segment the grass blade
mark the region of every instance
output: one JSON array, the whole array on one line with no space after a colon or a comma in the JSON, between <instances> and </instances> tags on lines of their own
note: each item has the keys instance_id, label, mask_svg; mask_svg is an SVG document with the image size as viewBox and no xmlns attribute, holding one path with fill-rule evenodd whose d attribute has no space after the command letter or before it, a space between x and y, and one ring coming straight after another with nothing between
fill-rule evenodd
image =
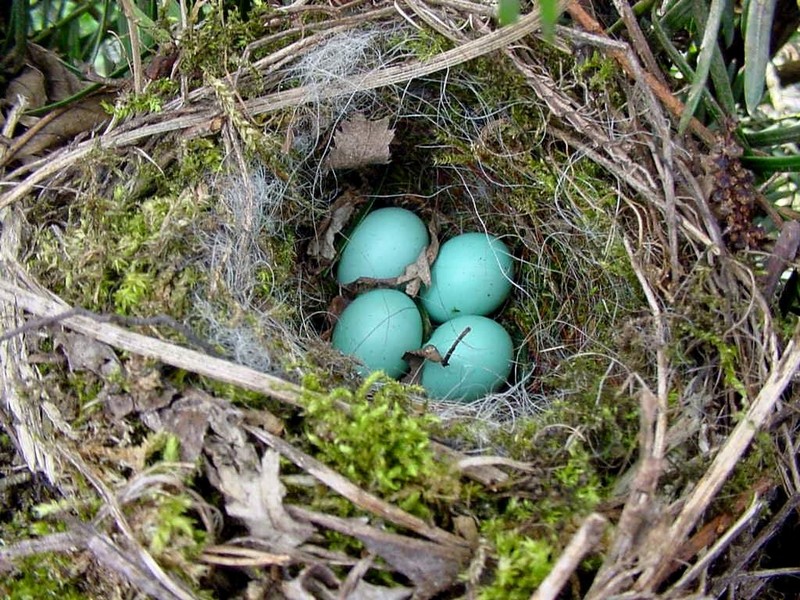
<instances>
[{"instance_id":1,"label":"grass blade","mask_svg":"<svg viewBox=\"0 0 800 600\"><path fill-rule=\"evenodd\" d=\"M712 0L702 39L700 53L695 74L686 103L686 109L681 118L679 125L679 130L682 134L689 125L706 87L709 72L715 49L717 49L717 40L724 9L724 0Z\"/></svg>"},{"instance_id":2,"label":"grass blade","mask_svg":"<svg viewBox=\"0 0 800 600\"><path fill-rule=\"evenodd\" d=\"M786 124L779 124L770 128L757 131L744 132L743 136L748 144L752 147L766 147L775 146L788 143L795 143L800 142L800 123L788 125Z\"/></svg>"},{"instance_id":3,"label":"grass blade","mask_svg":"<svg viewBox=\"0 0 800 600\"><path fill-rule=\"evenodd\" d=\"M800 156L743 156L741 160L744 167L759 173L792 172L800 172Z\"/></svg>"},{"instance_id":4,"label":"grass blade","mask_svg":"<svg viewBox=\"0 0 800 600\"><path fill-rule=\"evenodd\" d=\"M766 68L770 58L770 42L772 22L777 0L748 0L746 9L745 34L744 92L746 109L749 114L753 115L761 101L764 91Z\"/></svg>"}]
</instances>

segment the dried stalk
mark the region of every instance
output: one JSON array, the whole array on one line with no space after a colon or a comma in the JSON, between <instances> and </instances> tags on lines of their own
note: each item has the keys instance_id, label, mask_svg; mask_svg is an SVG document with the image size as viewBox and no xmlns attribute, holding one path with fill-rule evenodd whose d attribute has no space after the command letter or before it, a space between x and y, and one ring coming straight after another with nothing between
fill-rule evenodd
<instances>
[{"instance_id":1,"label":"dried stalk","mask_svg":"<svg viewBox=\"0 0 800 600\"><path fill-rule=\"evenodd\" d=\"M260 429L246 427L250 433L293 462L306 472L314 476L326 485L352 502L357 506L433 541L451 546L468 547L468 542L462 538L437 527L429 525L424 521L365 491L309 455L295 448L280 438Z\"/></svg>"},{"instance_id":2,"label":"dried stalk","mask_svg":"<svg viewBox=\"0 0 800 600\"><path fill-rule=\"evenodd\" d=\"M73 316L60 321L62 325L119 349L155 359L172 366L261 393L295 406L301 406L302 388L295 384L255 370L170 343L129 331L111 324L102 323L85 316ZM55 317L70 309L65 303L48 299L0 279L0 300L7 306L15 306L41 317Z\"/></svg>"},{"instance_id":3,"label":"dried stalk","mask_svg":"<svg viewBox=\"0 0 800 600\"><path fill-rule=\"evenodd\" d=\"M598 513L593 513L587 517L582 525L569 542L551 571L536 591L531 597L531 600L555 600L563 587L578 567L585 555L592 551L599 542L607 523L607 519Z\"/></svg>"},{"instance_id":4,"label":"dried stalk","mask_svg":"<svg viewBox=\"0 0 800 600\"><path fill-rule=\"evenodd\" d=\"M713 500L756 434L767 421L780 397L800 367L800 322L781 359L773 368L758 395L747 412L737 425L705 474L698 483L686 501L680 514L669 530L661 546L661 551L640 577L636 586L640 591L653 590L662 582L664 575L671 569L671 562L677 550L697 523L701 515Z\"/></svg>"},{"instance_id":5,"label":"dried stalk","mask_svg":"<svg viewBox=\"0 0 800 600\"><path fill-rule=\"evenodd\" d=\"M27 350L21 338L0 343L0 397L3 403L2 410L5 414L19 453L30 471L43 473L51 483L57 482L61 471L56 453L53 447L54 426L42 409L42 404L47 398L31 389L30 384L39 380L29 363ZM21 247L23 217L10 207L0 211L0 277L10 276L8 265L14 264ZM24 321L19 306L12 301L0 305L0 330L15 329Z\"/></svg>"}]
</instances>

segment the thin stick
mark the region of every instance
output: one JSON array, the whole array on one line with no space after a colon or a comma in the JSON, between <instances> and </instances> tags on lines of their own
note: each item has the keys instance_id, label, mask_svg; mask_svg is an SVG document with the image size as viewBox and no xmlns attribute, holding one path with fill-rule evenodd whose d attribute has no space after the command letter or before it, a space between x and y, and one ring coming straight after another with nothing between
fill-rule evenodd
<instances>
[{"instance_id":1,"label":"thin stick","mask_svg":"<svg viewBox=\"0 0 800 600\"><path fill-rule=\"evenodd\" d=\"M221 381L259 392L295 406L302 406L301 399L303 391L300 386L284 380L229 361L217 358L170 343L128 331L113 325L101 323L90 317L82 316L72 316L62 320L61 325L117 348L143 356L154 358L164 363ZM37 295L0 279L0 301L9 303L41 317L52 317L60 315L70 308L66 305Z\"/></svg>"},{"instance_id":2,"label":"thin stick","mask_svg":"<svg viewBox=\"0 0 800 600\"><path fill-rule=\"evenodd\" d=\"M62 457L73 464L82 476L86 478L95 490L104 501L102 508L111 515L130 549L131 557L125 557L123 564L128 563L139 562L150 577L143 581L149 581L153 579L164 588L165 593L158 595L162 598L175 598L179 600L197 600L192 592L184 588L183 584L169 576L148 551L139 544L134 532L115 495L89 465L77 454L69 451L63 447L59 447ZM89 540L91 549L96 550L92 545L93 540L97 541L100 536L94 536Z\"/></svg>"},{"instance_id":3,"label":"thin stick","mask_svg":"<svg viewBox=\"0 0 800 600\"><path fill-rule=\"evenodd\" d=\"M131 48L131 56L134 85L134 90L137 95L142 93L143 89L143 73L141 55L138 20L135 15L131 0L121 0L123 10L127 23L129 32Z\"/></svg>"},{"instance_id":4,"label":"thin stick","mask_svg":"<svg viewBox=\"0 0 800 600\"><path fill-rule=\"evenodd\" d=\"M262 429L246 426L247 430L258 439L294 463L305 472L311 475L359 507L383 518L395 524L406 528L435 542L452 546L464 547L469 545L467 540L434 526L373 495L354 484L346 478L309 455L297 449L282 439Z\"/></svg>"},{"instance_id":5,"label":"thin stick","mask_svg":"<svg viewBox=\"0 0 800 600\"><path fill-rule=\"evenodd\" d=\"M581 560L599 543L608 520L598 513L592 513L586 519L567 545L551 571L536 591L531 595L531 600L554 600L579 565Z\"/></svg>"},{"instance_id":6,"label":"thin stick","mask_svg":"<svg viewBox=\"0 0 800 600\"><path fill-rule=\"evenodd\" d=\"M446 367L449 365L449 361L457 346L462 341L465 336L471 332L471 327L468 326L460 333L451 346L445 355L441 362L442 367Z\"/></svg>"},{"instance_id":7,"label":"thin stick","mask_svg":"<svg viewBox=\"0 0 800 600\"><path fill-rule=\"evenodd\" d=\"M670 591L677 593L695 580L709 565L714 560L726 549L741 532L761 511L764 507L764 502L754 495L752 503L742 515L714 545L710 550L703 555L701 559L690 568L671 589Z\"/></svg>"},{"instance_id":8,"label":"thin stick","mask_svg":"<svg viewBox=\"0 0 800 600\"><path fill-rule=\"evenodd\" d=\"M720 597L727 586L741 574L753 559L756 554L768 541L774 537L800 503L800 496L796 495L787 501L749 545L741 555L737 556L733 562L729 564L727 571L717 581L711 591L712 597Z\"/></svg>"},{"instance_id":9,"label":"thin stick","mask_svg":"<svg viewBox=\"0 0 800 600\"><path fill-rule=\"evenodd\" d=\"M91 318L101 323L110 323L130 327L153 327L164 326L169 327L180 333L191 343L199 347L209 355L218 357L219 355L215 348L200 338L186 325L167 315L158 315L151 317L135 317L113 314L101 314L79 307L66 310L59 314L29 321L18 327L0 335L0 343L22 334L42 328L59 324L66 319L75 316L83 316Z\"/></svg>"},{"instance_id":10,"label":"thin stick","mask_svg":"<svg viewBox=\"0 0 800 600\"><path fill-rule=\"evenodd\" d=\"M650 567L645 570L637 582L637 589L643 590L656 588L671 569L672 559L684 540L697 523L701 515L712 501L747 448L755 435L771 415L775 405L800 366L800 323L798 323L783 356L770 373L758 395L747 412L737 425L703 477L698 483L684 505L683 509L665 537L658 556L654 557Z\"/></svg>"},{"instance_id":11,"label":"thin stick","mask_svg":"<svg viewBox=\"0 0 800 600\"><path fill-rule=\"evenodd\" d=\"M613 0L614 5L621 17L631 37L632 44L633 48L639 56L647 69L651 74L657 78L662 85L667 86L662 72L659 68L658 63L640 27L632 8L627 0Z\"/></svg>"}]
</instances>

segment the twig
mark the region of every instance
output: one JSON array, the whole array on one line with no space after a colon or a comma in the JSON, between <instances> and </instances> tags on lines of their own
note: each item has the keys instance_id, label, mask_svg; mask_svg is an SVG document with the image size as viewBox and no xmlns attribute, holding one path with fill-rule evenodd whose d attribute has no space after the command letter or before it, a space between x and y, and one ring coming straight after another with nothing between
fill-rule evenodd
<instances>
[{"instance_id":1,"label":"twig","mask_svg":"<svg viewBox=\"0 0 800 600\"><path fill-rule=\"evenodd\" d=\"M744 512L752 499L753 494L764 497L774 491L775 485L770 477L763 477L749 490L738 497L729 512L722 513L707 522L693 534L691 538L684 543L676 555L672 564L675 571L686 565L703 550L713 545L720 536L731 527L735 520L735 515Z\"/></svg>"},{"instance_id":2,"label":"twig","mask_svg":"<svg viewBox=\"0 0 800 600\"><path fill-rule=\"evenodd\" d=\"M57 118L63 115L69 109L65 107L61 107L53 110L40 118L20 135L14 139L14 143L3 152L2 158L0 158L0 167L7 165L14 159L19 151L35 136L44 128Z\"/></svg>"},{"instance_id":3,"label":"twig","mask_svg":"<svg viewBox=\"0 0 800 600\"><path fill-rule=\"evenodd\" d=\"M0 565L33 555L48 552L65 552L85 548L88 542L88 534L81 529L51 534L38 538L22 540L8 545L0 546Z\"/></svg>"},{"instance_id":4,"label":"twig","mask_svg":"<svg viewBox=\"0 0 800 600\"><path fill-rule=\"evenodd\" d=\"M155 596L159 598L175 598L179 600L196 600L196 597L176 580L170 577L155 560L152 555L143 548L136 538L135 534L114 494L94 471L77 453L69 451L66 447L59 446L58 449L62 456L71 463L89 482L104 502L96 520L102 519L105 514L110 514L114 518L114 523L124 536L127 543L131 546L136 561L143 566L143 570L149 571L149 577L139 578L146 582L152 580L164 589L164 593ZM89 542L89 548L96 552L92 546L102 542L101 536L93 536ZM126 557L121 557L124 561L123 565L131 565L131 560ZM114 550L119 554L115 545Z\"/></svg>"},{"instance_id":5,"label":"twig","mask_svg":"<svg viewBox=\"0 0 800 600\"><path fill-rule=\"evenodd\" d=\"M286 554L279 554L231 545L206 546L200 556L200 560L209 564L240 567L261 567L275 565L284 566L292 563L292 557Z\"/></svg>"},{"instance_id":6,"label":"twig","mask_svg":"<svg viewBox=\"0 0 800 600\"><path fill-rule=\"evenodd\" d=\"M148 327L167 326L181 333L189 342L197 346L211 356L220 357L215 348L201 339L187 326L168 315L157 315L153 317L135 317L113 314L100 314L80 307L76 307L67 310L57 315L31 320L16 328L0 335L0 343L18 335L46 327L56 325L71 317L82 316L90 318L101 323L109 323L131 327Z\"/></svg>"},{"instance_id":7,"label":"twig","mask_svg":"<svg viewBox=\"0 0 800 600\"><path fill-rule=\"evenodd\" d=\"M597 513L589 515L563 551L553 568L539 587L531 596L531 600L554 600L577 568L586 554L593 550L600 540L607 522L605 517Z\"/></svg>"},{"instance_id":8,"label":"twig","mask_svg":"<svg viewBox=\"0 0 800 600\"><path fill-rule=\"evenodd\" d=\"M312 98L318 100L328 99L347 94L352 94L354 90L365 91L398 84L452 68L495 51L505 48L540 29L540 18L537 10L517 20L515 24L501 28L490 33L426 60L376 70L369 73L348 77L326 89L320 90L313 86L307 86L276 93L246 102L248 114L257 115L308 102Z\"/></svg>"},{"instance_id":9,"label":"twig","mask_svg":"<svg viewBox=\"0 0 800 600\"><path fill-rule=\"evenodd\" d=\"M311 456L295 448L284 440L261 429L245 426L252 435L272 448L314 477L361 508L379 516L395 524L406 528L433 541L451 546L468 547L468 542L462 538L437 527L429 525L424 521L367 492Z\"/></svg>"},{"instance_id":10,"label":"twig","mask_svg":"<svg viewBox=\"0 0 800 600\"><path fill-rule=\"evenodd\" d=\"M196 600L195 595L188 593L178 595L165 587L160 580L156 579L148 572L135 562L130 559L128 552L124 552L106 535L96 534L88 538L87 547L102 567L124 578L138 591L157 600Z\"/></svg>"},{"instance_id":11,"label":"twig","mask_svg":"<svg viewBox=\"0 0 800 600\"><path fill-rule=\"evenodd\" d=\"M295 384L235 363L214 357L170 343L132 332L113 325L101 323L90 317L82 316L73 316L62 320L61 325L120 349L144 356L154 358L164 363L221 381L262 393L295 406L301 406L302 388ZM33 314L45 317L53 317L63 313L70 308L64 304L37 295L0 279L0 301L15 305Z\"/></svg>"},{"instance_id":12,"label":"twig","mask_svg":"<svg viewBox=\"0 0 800 600\"><path fill-rule=\"evenodd\" d=\"M667 332L658 300L645 275L644 270L635 256L627 238L623 237L623 242L635 274L641 285L655 321L656 331L657 392L653 393L648 386L641 382L642 388L640 395L640 437L639 444L640 462L619 522L612 548L607 552L605 560L586 595L587 599L603 599L615 594L621 586L629 584L635 572L619 572L619 564L632 562L638 549L635 545L635 540L640 537L653 504L657 486L663 467L666 445L669 369L665 346Z\"/></svg>"},{"instance_id":13,"label":"twig","mask_svg":"<svg viewBox=\"0 0 800 600\"><path fill-rule=\"evenodd\" d=\"M660 584L665 574L671 567L671 561L675 553L720 489L756 434L768 419L781 395L800 367L800 324L799 322L782 358L773 368L758 395L747 412L741 419L703 477L698 483L685 503L683 509L669 530L660 548L661 550L637 582L637 589L642 590L652 590Z\"/></svg>"},{"instance_id":14,"label":"twig","mask_svg":"<svg viewBox=\"0 0 800 600\"><path fill-rule=\"evenodd\" d=\"M761 511L764 507L764 501L760 500L757 495L754 495L753 500L749 507L740 517L710 549L688 570L683 575L670 589L668 594L675 595L680 595L682 590L696 579L731 543L741 532Z\"/></svg>"},{"instance_id":15,"label":"twig","mask_svg":"<svg viewBox=\"0 0 800 600\"><path fill-rule=\"evenodd\" d=\"M800 495L795 495L787 501L749 545L746 550L729 565L726 572L719 578L712 591L713 597L720 597L728 584L740 576L744 569L752 560L755 555L768 541L774 537L790 515L800 504Z\"/></svg>"},{"instance_id":16,"label":"twig","mask_svg":"<svg viewBox=\"0 0 800 600\"><path fill-rule=\"evenodd\" d=\"M143 89L143 71L142 66L138 20L136 17L131 0L121 0L123 10L128 27L131 50L132 69L134 82L134 90L137 95L142 93Z\"/></svg>"},{"instance_id":17,"label":"twig","mask_svg":"<svg viewBox=\"0 0 800 600\"><path fill-rule=\"evenodd\" d=\"M784 221L766 266L766 273L763 277L762 281L763 295L769 299L774 293L780 280L782 273L786 270L788 262L794 259L800 246L800 223L794 220Z\"/></svg>"},{"instance_id":18,"label":"twig","mask_svg":"<svg viewBox=\"0 0 800 600\"><path fill-rule=\"evenodd\" d=\"M625 51L609 49L609 54L620 64L627 74L635 80L647 85L674 117L679 119L685 110L685 105L676 98L670 90L651 73L637 70ZM566 11L583 27L591 33L602 38L608 39L599 23L583 9L576 0L572 0L567 4ZM714 134L703 125L700 121L693 117L690 123L690 128L707 146L713 146L716 141Z\"/></svg>"},{"instance_id":19,"label":"twig","mask_svg":"<svg viewBox=\"0 0 800 600\"><path fill-rule=\"evenodd\" d=\"M666 82L662 72L659 68L658 63L640 27L632 8L627 0L613 0L614 5L621 17L631 37L633 48L641 59L649 73L656 77L661 84L666 86Z\"/></svg>"},{"instance_id":20,"label":"twig","mask_svg":"<svg viewBox=\"0 0 800 600\"><path fill-rule=\"evenodd\" d=\"M759 578L766 578L780 576L787 576L800 577L800 568L794 567L786 567L788 568L765 569L757 571L745 572L731 576L736 579Z\"/></svg>"},{"instance_id":21,"label":"twig","mask_svg":"<svg viewBox=\"0 0 800 600\"><path fill-rule=\"evenodd\" d=\"M449 365L449 361L456 349L458 345L463 339L467 335L471 332L471 327L468 326L460 333L452 344L443 358L440 364L444 367L447 367Z\"/></svg>"}]
</instances>

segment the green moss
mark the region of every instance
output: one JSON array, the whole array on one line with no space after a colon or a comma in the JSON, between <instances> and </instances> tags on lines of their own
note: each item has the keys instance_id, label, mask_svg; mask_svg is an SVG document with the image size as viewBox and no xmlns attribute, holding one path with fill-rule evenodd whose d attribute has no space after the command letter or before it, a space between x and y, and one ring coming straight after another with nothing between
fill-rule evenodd
<instances>
[{"instance_id":1,"label":"green moss","mask_svg":"<svg viewBox=\"0 0 800 600\"><path fill-rule=\"evenodd\" d=\"M180 458L179 450L180 448L180 439L175 435L165 431L161 431L147 436L143 443L147 464L155 464L159 462L179 462Z\"/></svg>"},{"instance_id":2,"label":"green moss","mask_svg":"<svg viewBox=\"0 0 800 600\"><path fill-rule=\"evenodd\" d=\"M158 506L153 528L148 531L149 537L149 550L157 557L173 553L180 548L186 559L196 558L205 540L205 533L198 529L195 519L188 515L193 503L190 496L183 495L159 495L156 501Z\"/></svg>"},{"instance_id":3,"label":"green moss","mask_svg":"<svg viewBox=\"0 0 800 600\"><path fill-rule=\"evenodd\" d=\"M493 583L480 589L478 596L481 600L524 600L529 598L552 569L554 559L552 546L546 541L526 537L510 532L505 532L495 536L494 543L497 559L497 565Z\"/></svg>"},{"instance_id":4,"label":"green moss","mask_svg":"<svg viewBox=\"0 0 800 600\"><path fill-rule=\"evenodd\" d=\"M521 532L521 525L537 517L538 511L533 501L511 498L498 516L482 521L480 527L481 535L492 545L492 553L495 563L493 581L480 589L479 596L482 600L528 599L552 568L554 551L551 540L540 537L532 537Z\"/></svg>"},{"instance_id":5,"label":"green moss","mask_svg":"<svg viewBox=\"0 0 800 600\"><path fill-rule=\"evenodd\" d=\"M101 102L104 110L116 118L121 120L135 115L160 112L165 101L170 99L179 91L177 82L165 78L150 82L145 92L138 94L121 95L114 106L106 102Z\"/></svg>"},{"instance_id":6,"label":"green moss","mask_svg":"<svg viewBox=\"0 0 800 600\"><path fill-rule=\"evenodd\" d=\"M717 275L712 267L697 267L684 286L685 293L676 299L676 305L680 307L682 317L673 324L673 335L677 341L670 346L670 356L674 363L688 365L695 363L707 367L713 365L719 368L722 378L719 388L720 398L726 398L733 389L740 398L740 402L746 402L749 396L745 382L749 380L747 372L748 366L741 364L736 328L731 328L729 324L743 314L743 310L746 305L741 298L733 294L719 293L717 285Z\"/></svg>"},{"instance_id":7,"label":"green moss","mask_svg":"<svg viewBox=\"0 0 800 600\"><path fill-rule=\"evenodd\" d=\"M182 40L181 71L190 76L196 76L201 72L216 78L236 71L243 64L241 58L247 45L259 39L265 32L265 16L272 10L268 7L257 7L249 16L247 20L243 20L237 10L223 12L220 5L215 5L205 17L200 27L191 27L186 30L188 35Z\"/></svg>"},{"instance_id":8,"label":"green moss","mask_svg":"<svg viewBox=\"0 0 800 600\"><path fill-rule=\"evenodd\" d=\"M318 456L352 481L372 492L384 496L411 513L426 517L431 515L431 505L446 503L454 498L458 488L458 478L452 474L451 469L434 458L428 432L433 419L430 415L410 416L404 408L408 391L405 387L377 372L371 376L354 392L340 387L325 395L311 393L304 401L307 407L305 425L307 438L318 451ZM350 406L349 414L336 407L336 402L344 402Z\"/></svg>"},{"instance_id":9,"label":"green moss","mask_svg":"<svg viewBox=\"0 0 800 600\"><path fill-rule=\"evenodd\" d=\"M171 190L175 195L179 195L189 186L205 180L212 174L219 172L222 167L224 156L221 149L215 140L207 138L194 138L181 142L181 151L177 166L177 172L171 180Z\"/></svg>"},{"instance_id":10,"label":"green moss","mask_svg":"<svg viewBox=\"0 0 800 600\"><path fill-rule=\"evenodd\" d=\"M86 580L82 573L74 570L74 559L67 555L51 553L42 553L27 557L16 562L13 570L0 579L0 596L9 600L82 600L94 597L82 587Z\"/></svg>"},{"instance_id":11,"label":"green moss","mask_svg":"<svg viewBox=\"0 0 800 600\"><path fill-rule=\"evenodd\" d=\"M398 48L409 51L416 57L421 60L427 60L435 57L453 47L453 43L446 37L434 31L424 28L414 30L412 29L405 29L399 34L390 38L388 42L389 48Z\"/></svg>"},{"instance_id":12,"label":"green moss","mask_svg":"<svg viewBox=\"0 0 800 600\"><path fill-rule=\"evenodd\" d=\"M78 428L84 425L91 417L103 408L97 401L98 396L104 387L104 382L97 376L89 372L74 371L66 374L66 381L71 394L75 396L77 401L78 413L77 418L70 423L74 428Z\"/></svg>"},{"instance_id":13,"label":"green moss","mask_svg":"<svg viewBox=\"0 0 800 600\"><path fill-rule=\"evenodd\" d=\"M743 493L749 493L757 489L763 489L766 477L778 484L781 460L780 453L771 436L768 432L761 431L756 434L750 447L744 457L737 462L732 474L728 477L719 495L724 508L736 502Z\"/></svg>"},{"instance_id":14,"label":"green moss","mask_svg":"<svg viewBox=\"0 0 800 600\"><path fill-rule=\"evenodd\" d=\"M140 200L130 197L126 189L118 184L110 196L89 195L80 203L73 206L66 216L66 226L62 232L50 229L41 232L36 241L36 247L29 266L58 293L70 302L93 310L114 312L125 315L150 316L163 313L179 316L186 311L189 292L201 278L199 271L185 259L191 254L195 234L194 225L204 207L195 195L184 193L177 195L156 195Z\"/></svg>"},{"instance_id":15,"label":"green moss","mask_svg":"<svg viewBox=\"0 0 800 600\"><path fill-rule=\"evenodd\" d=\"M598 98L608 98L616 106L622 106L626 101L626 95L620 85L620 71L618 63L614 59L594 50L588 58L577 66L576 73L579 79L585 83L590 91Z\"/></svg>"}]
</instances>

